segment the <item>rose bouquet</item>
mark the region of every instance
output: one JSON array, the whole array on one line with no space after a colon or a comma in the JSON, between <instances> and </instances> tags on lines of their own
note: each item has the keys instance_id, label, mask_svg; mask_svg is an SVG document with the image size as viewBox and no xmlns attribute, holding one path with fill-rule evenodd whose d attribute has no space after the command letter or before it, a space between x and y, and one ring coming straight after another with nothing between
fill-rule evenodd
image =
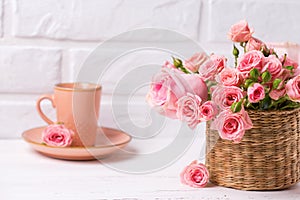
<instances>
[{"instance_id":1,"label":"rose bouquet","mask_svg":"<svg viewBox=\"0 0 300 200\"><path fill-rule=\"evenodd\" d=\"M166 61L162 67L161 71L154 76L147 97L147 102L160 113L170 118L177 119L187 123L189 127L193 129L201 122L211 121L211 129L218 131L219 135L222 139L229 140L234 143L238 143L242 141L245 131L251 129L253 125L247 111L252 110L264 111L277 110L288 110L300 107L300 69L297 62L293 60L286 54L279 56L273 48L257 38L253 37L253 29L249 27L247 21L241 21L232 26L227 36L234 42L232 54L233 52L235 67L229 67L225 57L214 54L208 56L204 53L197 53L187 60L182 61L181 59L173 57L173 62ZM199 186L199 184L189 184L193 186Z\"/></svg>"}]
</instances>

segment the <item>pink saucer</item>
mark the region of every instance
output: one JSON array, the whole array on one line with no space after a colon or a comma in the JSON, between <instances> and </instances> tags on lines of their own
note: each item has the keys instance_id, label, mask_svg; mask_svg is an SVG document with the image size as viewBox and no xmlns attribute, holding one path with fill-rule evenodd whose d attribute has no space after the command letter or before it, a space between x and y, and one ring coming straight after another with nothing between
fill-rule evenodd
<instances>
[{"instance_id":1,"label":"pink saucer","mask_svg":"<svg viewBox=\"0 0 300 200\"><path fill-rule=\"evenodd\" d=\"M127 145L131 141L131 136L119 130L115 129L102 127L98 127L98 131L96 140L94 146L90 147L53 147L43 144L42 139L42 131L47 126L35 128L25 131L22 135L25 141L29 143L32 147L32 148L41 153L47 156L60 159L71 160L93 160L105 157L109 155L115 151Z\"/></svg>"}]
</instances>

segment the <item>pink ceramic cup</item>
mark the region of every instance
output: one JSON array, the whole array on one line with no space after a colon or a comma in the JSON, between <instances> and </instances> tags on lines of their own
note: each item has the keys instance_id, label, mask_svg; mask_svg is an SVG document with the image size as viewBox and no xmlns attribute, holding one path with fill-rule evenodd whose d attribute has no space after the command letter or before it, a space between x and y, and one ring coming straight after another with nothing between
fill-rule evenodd
<instances>
[{"instance_id":1,"label":"pink ceramic cup","mask_svg":"<svg viewBox=\"0 0 300 200\"><path fill-rule=\"evenodd\" d=\"M55 85L54 90L54 94L46 94L41 96L38 100L36 106L38 112L42 119L49 124L55 123L47 117L43 112L40 105L43 100L47 99L51 101L53 107L56 108L57 122L63 123L66 127L73 130L75 134L73 139L72 146L86 147L94 145L98 126L99 111L101 94L101 86L96 84L86 83L60 83Z\"/></svg>"}]
</instances>

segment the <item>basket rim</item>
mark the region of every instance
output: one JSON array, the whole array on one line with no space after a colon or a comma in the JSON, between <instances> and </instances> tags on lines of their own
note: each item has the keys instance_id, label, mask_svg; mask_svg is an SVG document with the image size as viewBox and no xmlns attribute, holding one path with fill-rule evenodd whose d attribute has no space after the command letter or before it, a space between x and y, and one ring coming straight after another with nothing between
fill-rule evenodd
<instances>
[{"instance_id":1,"label":"basket rim","mask_svg":"<svg viewBox=\"0 0 300 200\"><path fill-rule=\"evenodd\" d=\"M286 110L262 110L256 109L258 110L250 109L246 109L245 107L245 111L247 111L249 113L259 113L274 114L282 114L286 113L289 114L293 113L298 112L300 111L300 106L299 108Z\"/></svg>"}]
</instances>

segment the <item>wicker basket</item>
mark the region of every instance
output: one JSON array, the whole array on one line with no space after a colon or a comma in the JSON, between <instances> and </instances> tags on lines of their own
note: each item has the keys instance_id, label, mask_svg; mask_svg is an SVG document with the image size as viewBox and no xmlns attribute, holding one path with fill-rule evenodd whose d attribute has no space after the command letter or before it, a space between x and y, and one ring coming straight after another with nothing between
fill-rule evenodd
<instances>
[{"instance_id":1,"label":"wicker basket","mask_svg":"<svg viewBox=\"0 0 300 200\"><path fill-rule=\"evenodd\" d=\"M255 111L249 110L248 112L253 124L253 128L247 131L244 136L241 143L235 144L227 140L222 140L219 136L217 131L210 130L210 123L207 123L206 132L206 153L206 164L210 173L210 181L215 184L222 186L245 190L274 190L286 188L295 184L299 181L300 177L300 109L296 109L289 111Z\"/></svg>"}]
</instances>

